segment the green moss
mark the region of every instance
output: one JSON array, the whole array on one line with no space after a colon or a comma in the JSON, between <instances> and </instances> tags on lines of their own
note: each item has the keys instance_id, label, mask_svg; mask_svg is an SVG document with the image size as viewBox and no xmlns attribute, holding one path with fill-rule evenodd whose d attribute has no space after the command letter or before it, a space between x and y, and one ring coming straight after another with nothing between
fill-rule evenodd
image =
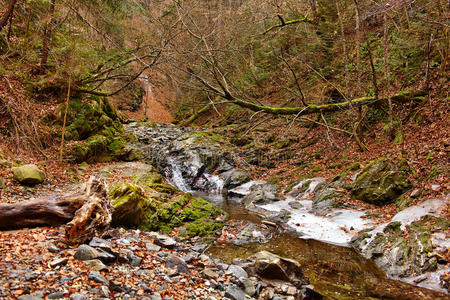
<instances>
[{"instance_id":1,"label":"green moss","mask_svg":"<svg viewBox=\"0 0 450 300\"><path fill-rule=\"evenodd\" d=\"M391 222L384 228L383 232L388 233L397 233L401 231L401 223L399 222Z\"/></svg>"},{"instance_id":2,"label":"green moss","mask_svg":"<svg viewBox=\"0 0 450 300\"><path fill-rule=\"evenodd\" d=\"M170 232L173 228L182 226L188 230L184 231L190 236L212 234L214 231L223 226L222 222L215 220L220 215L225 214L222 210L203 199L194 197L189 192L173 199L169 202L165 203L159 203L153 207L154 211L149 210L141 227L147 230L160 230L164 232Z\"/></svg>"}]
</instances>

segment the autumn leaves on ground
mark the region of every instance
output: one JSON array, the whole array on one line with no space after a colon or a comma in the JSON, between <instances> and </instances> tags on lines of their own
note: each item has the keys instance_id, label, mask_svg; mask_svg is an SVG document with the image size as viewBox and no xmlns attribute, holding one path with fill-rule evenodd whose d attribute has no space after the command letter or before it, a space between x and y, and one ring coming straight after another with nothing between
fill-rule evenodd
<instances>
[{"instance_id":1,"label":"autumn leaves on ground","mask_svg":"<svg viewBox=\"0 0 450 300\"><path fill-rule=\"evenodd\" d=\"M249 174L252 180L264 180L284 196L303 179L322 177L330 185L352 165L361 169L378 159L386 158L394 165L407 164L408 188L392 201L375 205L354 196L349 188L355 177L333 187L341 196L333 198L331 206L364 210L374 225L389 222L398 212L431 199L440 199L446 204L439 217L448 219L450 128L449 120L448 41L448 6L442 1L349 1L345 0L277 1L95 1L40 1L0 0L0 204L66 195L94 175L102 174L110 188L122 181L137 183L136 176L108 170L123 161L138 161L144 158L130 146L137 138L125 130L124 125L135 121L144 128L157 128L155 124L189 125L199 135L193 139L200 147L211 138L232 159L235 166ZM192 299L199 298L220 299L231 285L239 288L227 292L226 297L239 299L240 291L262 299L292 298L287 289L262 286L260 291L252 291L259 281L251 283L202 255L206 249L197 248L201 239L182 237L177 226L159 226L180 239L175 246L164 237L133 230L108 230L101 242L88 251L91 259L81 260L74 257L79 247L64 244L64 227L1 232L0 297L30 299L69 297L84 300L82 292L97 297ZM161 204L185 196L181 191L168 187L166 180L158 175L142 192L146 197L158 195ZM31 163L46 174L38 184L23 183L13 169ZM425 222L427 243L436 232L449 239L449 225L432 219ZM449 247L432 253L438 266L449 266ZM401 231L397 240L386 240L385 248L409 238L407 231ZM449 290L449 272L440 277L440 288ZM420 96L393 101L390 97L419 92ZM306 293L305 281L293 293ZM107 253L114 253L114 263L109 262ZM159 160L160 155L155 155L147 161ZM183 209L193 205L190 199Z\"/></svg>"}]
</instances>

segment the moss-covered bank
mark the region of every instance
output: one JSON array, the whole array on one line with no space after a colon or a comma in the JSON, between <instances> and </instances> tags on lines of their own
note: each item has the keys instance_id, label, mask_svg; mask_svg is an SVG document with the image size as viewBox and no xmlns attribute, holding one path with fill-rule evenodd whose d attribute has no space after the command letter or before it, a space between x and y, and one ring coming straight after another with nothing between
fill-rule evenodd
<instances>
[{"instance_id":1,"label":"moss-covered bank","mask_svg":"<svg viewBox=\"0 0 450 300\"><path fill-rule=\"evenodd\" d=\"M133 227L148 231L161 231L165 233L170 233L174 228L178 228L181 234L192 236L203 236L212 234L223 226L223 220L225 219L226 213L214 205L201 198L195 197L188 193L184 193L169 185L162 182L162 177L156 175L156 172L152 172L147 176L136 178L136 184L123 182L116 185L110 189L109 196L115 209L113 216L113 225L118 226Z\"/></svg>"}]
</instances>

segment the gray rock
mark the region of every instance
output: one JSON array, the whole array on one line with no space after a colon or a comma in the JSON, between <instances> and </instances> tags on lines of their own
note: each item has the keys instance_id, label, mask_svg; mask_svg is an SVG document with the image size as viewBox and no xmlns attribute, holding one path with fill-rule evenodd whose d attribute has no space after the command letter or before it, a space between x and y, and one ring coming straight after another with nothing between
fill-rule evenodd
<instances>
[{"instance_id":1,"label":"gray rock","mask_svg":"<svg viewBox=\"0 0 450 300\"><path fill-rule=\"evenodd\" d=\"M88 279L93 280L95 282L100 283L104 285L109 286L109 281L102 275L99 272L95 271L90 271L88 275Z\"/></svg>"},{"instance_id":2,"label":"gray rock","mask_svg":"<svg viewBox=\"0 0 450 300\"><path fill-rule=\"evenodd\" d=\"M22 295L17 298L19 300L40 300L44 299L44 297L43 293L41 292L43 294L36 295L38 293L31 295Z\"/></svg>"},{"instance_id":3,"label":"gray rock","mask_svg":"<svg viewBox=\"0 0 450 300\"><path fill-rule=\"evenodd\" d=\"M209 268L205 268L203 271L203 273L207 278L211 279L215 279L219 277L219 273L218 275L216 272Z\"/></svg>"},{"instance_id":4,"label":"gray rock","mask_svg":"<svg viewBox=\"0 0 450 300\"><path fill-rule=\"evenodd\" d=\"M229 265L229 266L226 273L228 274L232 274L234 276L239 279L239 278L244 277L244 278L248 278L248 274L247 273L242 267L235 265Z\"/></svg>"},{"instance_id":5,"label":"gray rock","mask_svg":"<svg viewBox=\"0 0 450 300\"><path fill-rule=\"evenodd\" d=\"M287 204L292 208L295 209L299 209L303 207L303 205L297 201L291 201Z\"/></svg>"},{"instance_id":6,"label":"gray rock","mask_svg":"<svg viewBox=\"0 0 450 300\"><path fill-rule=\"evenodd\" d=\"M87 300L88 298L84 295L82 294L76 293L71 295L70 296L70 300Z\"/></svg>"},{"instance_id":7,"label":"gray rock","mask_svg":"<svg viewBox=\"0 0 450 300\"><path fill-rule=\"evenodd\" d=\"M150 294L150 299L153 300L161 300L162 298L160 294L156 292L154 293L151 295Z\"/></svg>"},{"instance_id":8,"label":"gray rock","mask_svg":"<svg viewBox=\"0 0 450 300\"><path fill-rule=\"evenodd\" d=\"M222 177L224 181L224 187L228 189L230 189L236 187L245 183L251 180L251 178L249 174L242 170L238 169L232 169L232 170L222 173L221 174Z\"/></svg>"},{"instance_id":9,"label":"gray rock","mask_svg":"<svg viewBox=\"0 0 450 300\"><path fill-rule=\"evenodd\" d=\"M240 285L244 288L245 293L250 296L252 296L256 293L256 289L254 284L253 283L249 278L245 277L240 277L239 280Z\"/></svg>"},{"instance_id":10,"label":"gray rock","mask_svg":"<svg viewBox=\"0 0 450 300\"><path fill-rule=\"evenodd\" d=\"M146 243L146 246L147 250L152 251L156 251L156 252L160 251L161 247L152 243Z\"/></svg>"},{"instance_id":11,"label":"gray rock","mask_svg":"<svg viewBox=\"0 0 450 300\"><path fill-rule=\"evenodd\" d=\"M60 299L65 297L63 296L67 293L65 292L57 291L59 292L56 292L52 293L47 296L49 300L50 299Z\"/></svg>"},{"instance_id":12,"label":"gray rock","mask_svg":"<svg viewBox=\"0 0 450 300\"><path fill-rule=\"evenodd\" d=\"M33 185L41 183L45 180L45 173L39 169L36 165L32 164L27 164L29 165L18 166L20 167L14 167L11 169L14 175L14 179L18 181L19 183L29 185Z\"/></svg>"},{"instance_id":13,"label":"gray rock","mask_svg":"<svg viewBox=\"0 0 450 300\"><path fill-rule=\"evenodd\" d=\"M98 247L102 248L106 246L107 247L109 248L112 247L112 243L109 241L96 237L95 237L90 241L89 246L94 247Z\"/></svg>"},{"instance_id":14,"label":"gray rock","mask_svg":"<svg viewBox=\"0 0 450 300\"><path fill-rule=\"evenodd\" d=\"M262 205L270 203L283 199L277 191L277 187L273 184L269 184L263 183L265 184L259 184L255 185L250 188L250 192L243 198L243 204L248 205L253 204Z\"/></svg>"},{"instance_id":15,"label":"gray rock","mask_svg":"<svg viewBox=\"0 0 450 300\"><path fill-rule=\"evenodd\" d=\"M116 257L112 254L105 251L101 249L96 249L88 245L83 244L81 245L80 245L74 256L76 259L81 260L88 260L99 259L106 262L114 261Z\"/></svg>"},{"instance_id":16,"label":"gray rock","mask_svg":"<svg viewBox=\"0 0 450 300\"><path fill-rule=\"evenodd\" d=\"M226 288L225 293L225 297L227 297L233 300L246 300L246 298L245 294L240 288L233 284L232 284Z\"/></svg>"},{"instance_id":17,"label":"gray rock","mask_svg":"<svg viewBox=\"0 0 450 300\"><path fill-rule=\"evenodd\" d=\"M110 294L110 291L108 287L106 286L101 286L100 289L100 296L105 298L109 298Z\"/></svg>"},{"instance_id":18,"label":"gray rock","mask_svg":"<svg viewBox=\"0 0 450 300\"><path fill-rule=\"evenodd\" d=\"M355 198L371 204L382 205L392 202L412 187L411 183L407 177L410 170L406 162L395 164L385 158L381 158L372 161L363 168L356 178L351 187L351 195Z\"/></svg>"},{"instance_id":19,"label":"gray rock","mask_svg":"<svg viewBox=\"0 0 450 300\"><path fill-rule=\"evenodd\" d=\"M90 260L97 259L100 255L98 251L92 247L84 244L83 244L81 245L80 245L74 256L76 259L81 260Z\"/></svg>"},{"instance_id":20,"label":"gray rock","mask_svg":"<svg viewBox=\"0 0 450 300\"><path fill-rule=\"evenodd\" d=\"M177 242L173 239L170 237L166 235L157 234L153 236L155 237L154 243L164 248L171 249L173 249L177 244Z\"/></svg>"},{"instance_id":21,"label":"gray rock","mask_svg":"<svg viewBox=\"0 0 450 300\"><path fill-rule=\"evenodd\" d=\"M176 268L178 273L190 273L187 265L185 261L179 257L171 254L165 259L165 263L166 267L171 268L177 267Z\"/></svg>"},{"instance_id":22,"label":"gray rock","mask_svg":"<svg viewBox=\"0 0 450 300\"><path fill-rule=\"evenodd\" d=\"M68 258L58 258L49 263L50 267L54 268L58 266L66 265L68 261Z\"/></svg>"}]
</instances>

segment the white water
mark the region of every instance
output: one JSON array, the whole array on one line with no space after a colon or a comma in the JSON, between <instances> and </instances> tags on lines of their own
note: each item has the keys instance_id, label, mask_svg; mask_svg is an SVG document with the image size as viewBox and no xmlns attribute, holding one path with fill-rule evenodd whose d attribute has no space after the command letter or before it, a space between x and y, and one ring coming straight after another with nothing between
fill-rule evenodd
<instances>
[{"instance_id":1,"label":"white water","mask_svg":"<svg viewBox=\"0 0 450 300\"><path fill-rule=\"evenodd\" d=\"M373 225L369 220L361 218L366 214L360 211L347 209L332 209L330 213L324 216L315 215L312 211L312 200L304 200L298 201L303 207L294 210L288 203L295 200L289 197L284 200L260 206L262 208L269 211L274 211L278 212L282 210L288 210L291 214L286 224L300 233L300 237L304 239L313 239L339 245L348 245L354 235L360 230L371 227Z\"/></svg>"},{"instance_id":2,"label":"white water","mask_svg":"<svg viewBox=\"0 0 450 300\"><path fill-rule=\"evenodd\" d=\"M182 175L181 169L177 161L169 157L167 160L168 163L171 171L171 174L170 183L175 186L179 189L184 192L191 192L192 190L186 183Z\"/></svg>"}]
</instances>

